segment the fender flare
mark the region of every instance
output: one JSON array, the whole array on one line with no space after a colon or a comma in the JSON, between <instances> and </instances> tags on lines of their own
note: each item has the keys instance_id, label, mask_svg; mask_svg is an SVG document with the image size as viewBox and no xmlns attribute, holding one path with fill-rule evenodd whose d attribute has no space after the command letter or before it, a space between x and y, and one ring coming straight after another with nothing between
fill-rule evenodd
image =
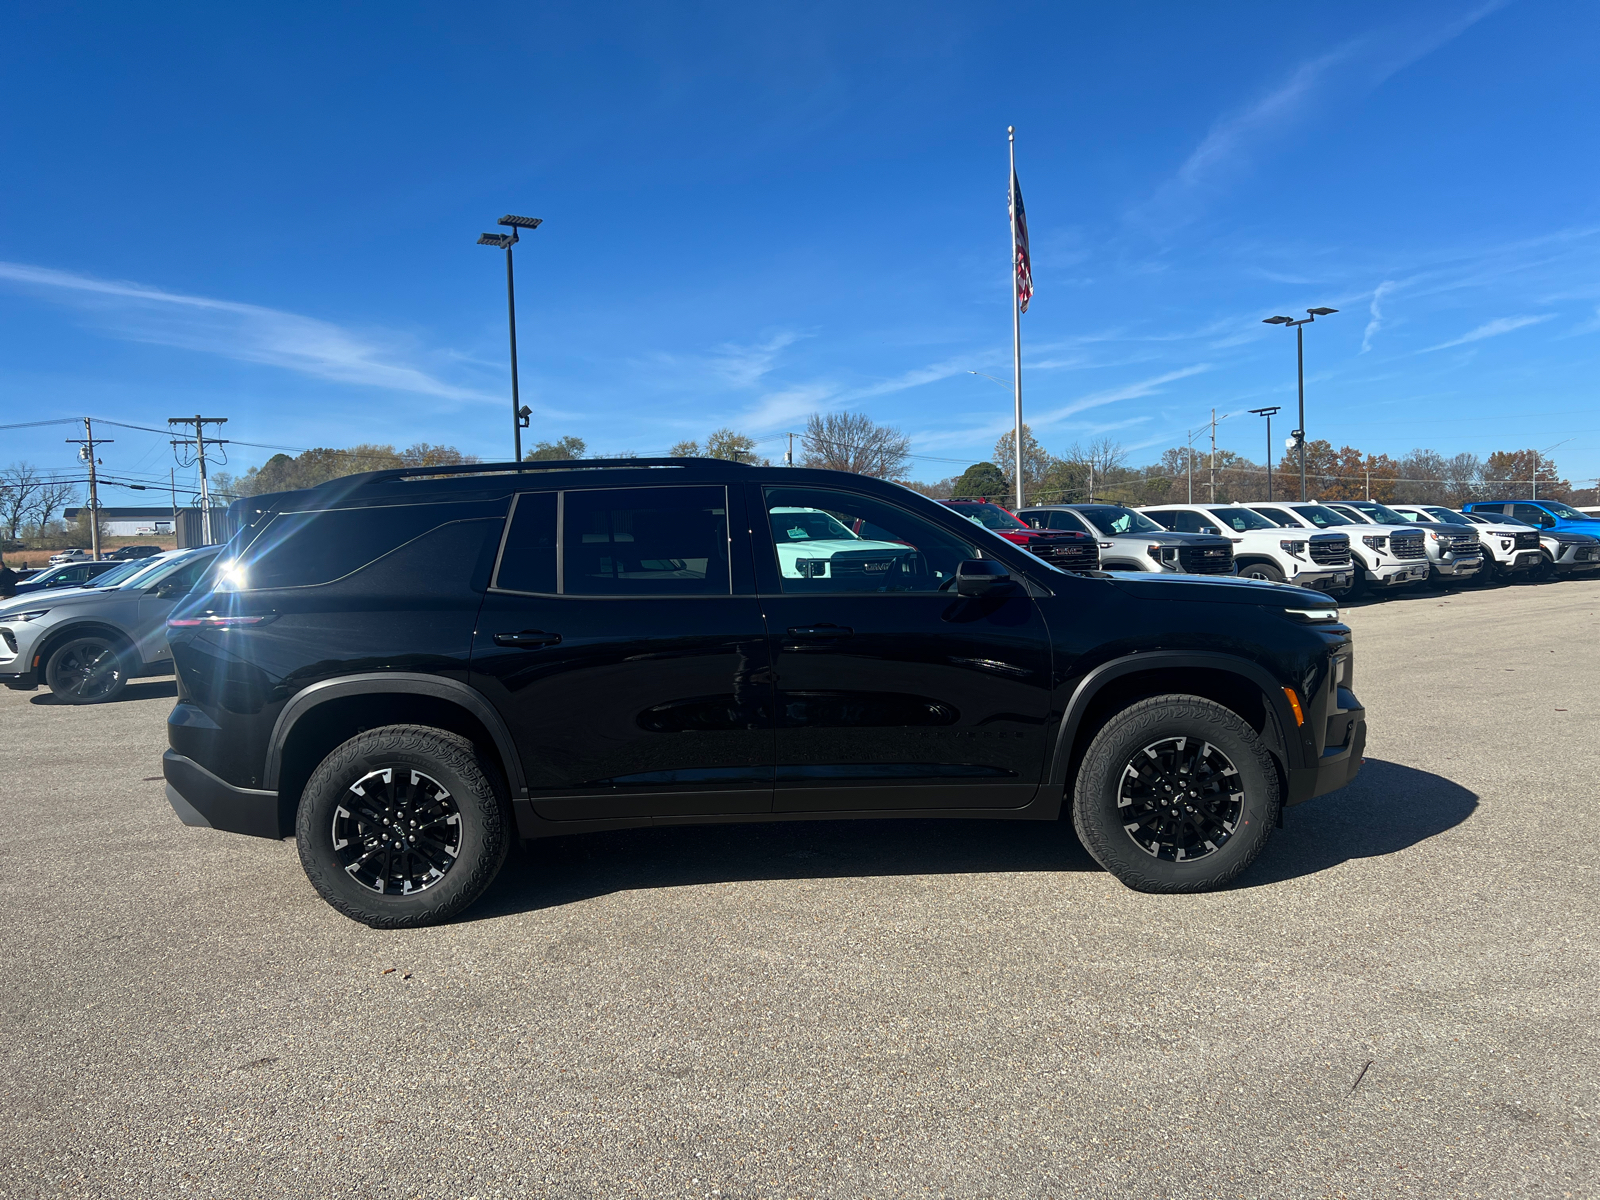
<instances>
[{"instance_id":1,"label":"fender flare","mask_svg":"<svg viewBox=\"0 0 1600 1200\"><path fill-rule=\"evenodd\" d=\"M133 666L134 675L145 666L136 638L118 626L102 619L89 617L76 620L48 630L31 651L31 655L37 662L37 670L42 673L47 665L49 657L64 643L80 636L102 636L120 642L138 659Z\"/></svg>"},{"instance_id":2,"label":"fender flare","mask_svg":"<svg viewBox=\"0 0 1600 1200\"><path fill-rule=\"evenodd\" d=\"M1078 730L1093 699L1106 685L1121 677L1152 670L1185 668L1215 670L1235 675L1259 688L1266 700L1267 712L1277 727L1278 738L1289 760L1283 765L1290 769L1306 766L1299 737L1291 737L1290 731L1299 732L1280 683L1256 662L1223 653L1203 651L1149 651L1139 652L1102 663L1086 673L1076 686L1063 714L1058 730L1047 777L1049 786L1065 786L1067 769Z\"/></svg>"},{"instance_id":3,"label":"fender flare","mask_svg":"<svg viewBox=\"0 0 1600 1200\"><path fill-rule=\"evenodd\" d=\"M526 795L526 781L512 735L497 711L481 693L460 681L440 676L402 672L368 672L325 680L305 687L290 698L277 717L268 745L263 788L275 791L279 788L283 750L296 724L325 702L357 695L400 693L425 696L453 703L475 717L489 733L504 764L513 796Z\"/></svg>"}]
</instances>

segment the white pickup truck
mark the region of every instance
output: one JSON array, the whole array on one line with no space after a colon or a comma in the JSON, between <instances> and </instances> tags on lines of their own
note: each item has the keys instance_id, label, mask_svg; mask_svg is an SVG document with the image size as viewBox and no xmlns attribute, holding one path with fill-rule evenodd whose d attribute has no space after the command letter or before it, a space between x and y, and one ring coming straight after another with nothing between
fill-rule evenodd
<instances>
[{"instance_id":1,"label":"white pickup truck","mask_svg":"<svg viewBox=\"0 0 1600 1200\"><path fill-rule=\"evenodd\" d=\"M1483 550L1475 530L1451 525L1423 529L1425 554L1429 570L1429 577L1434 583L1465 582L1477 574L1483 566ZM1371 500L1330 502L1330 506L1341 513L1373 523L1417 526L1415 521L1387 506Z\"/></svg>"},{"instance_id":2,"label":"white pickup truck","mask_svg":"<svg viewBox=\"0 0 1600 1200\"><path fill-rule=\"evenodd\" d=\"M1351 537L1352 584L1348 595L1353 597L1371 589L1383 591L1422 583L1429 578L1422 535L1407 528L1374 527L1343 515L1327 505L1315 503L1286 502L1281 504L1251 504L1255 511L1285 526L1340 531Z\"/></svg>"},{"instance_id":3,"label":"white pickup truck","mask_svg":"<svg viewBox=\"0 0 1600 1200\"><path fill-rule=\"evenodd\" d=\"M1326 592L1342 592L1350 586L1353 578L1350 540L1344 533L1288 531L1241 504L1154 505L1139 510L1163 527L1176 532L1203 533L1217 528L1234 543L1234 559L1239 576L1289 583Z\"/></svg>"},{"instance_id":4,"label":"white pickup truck","mask_svg":"<svg viewBox=\"0 0 1600 1200\"><path fill-rule=\"evenodd\" d=\"M1484 554L1483 565L1478 577L1483 581L1524 577L1539 567L1544 562L1538 531L1526 525L1505 523L1504 518L1498 523L1490 516L1468 515L1442 506L1428 505L1393 505L1394 510L1420 524L1436 523L1453 526L1463 526L1476 532Z\"/></svg>"}]
</instances>

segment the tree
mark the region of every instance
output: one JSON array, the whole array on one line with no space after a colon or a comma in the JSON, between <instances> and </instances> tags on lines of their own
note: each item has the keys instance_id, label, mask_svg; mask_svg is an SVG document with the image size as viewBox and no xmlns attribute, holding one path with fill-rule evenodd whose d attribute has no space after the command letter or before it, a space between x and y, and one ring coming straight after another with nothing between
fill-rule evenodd
<instances>
[{"instance_id":1,"label":"tree","mask_svg":"<svg viewBox=\"0 0 1600 1200\"><path fill-rule=\"evenodd\" d=\"M1535 450L1495 451L1484 461L1483 482L1493 498L1518 499L1533 499L1533 480L1538 479L1538 498L1567 501L1572 492L1571 482L1560 478L1555 463Z\"/></svg>"},{"instance_id":2,"label":"tree","mask_svg":"<svg viewBox=\"0 0 1600 1200\"><path fill-rule=\"evenodd\" d=\"M730 428L724 427L713 432L707 439L705 450L706 456L711 458L743 463L755 463L757 460L755 452L756 441L749 436L737 433Z\"/></svg>"},{"instance_id":3,"label":"tree","mask_svg":"<svg viewBox=\"0 0 1600 1200\"><path fill-rule=\"evenodd\" d=\"M43 482L36 467L29 463L17 462L0 473L0 513L0 520L5 530L7 540L15 541L19 531L31 514L35 494Z\"/></svg>"},{"instance_id":4,"label":"tree","mask_svg":"<svg viewBox=\"0 0 1600 1200\"><path fill-rule=\"evenodd\" d=\"M998 466L990 462L980 462L966 469L955 482L951 490L951 498L991 498L1000 499L1006 496L1006 478Z\"/></svg>"},{"instance_id":5,"label":"tree","mask_svg":"<svg viewBox=\"0 0 1600 1200\"><path fill-rule=\"evenodd\" d=\"M876 423L863 413L851 412L814 413L809 417L802 442L804 466L851 472L881 478L890 478L900 474L908 463L910 439L896 428Z\"/></svg>"},{"instance_id":6,"label":"tree","mask_svg":"<svg viewBox=\"0 0 1600 1200\"><path fill-rule=\"evenodd\" d=\"M949 477L930 483L909 480L899 481L916 492L933 499L946 499L951 498L956 479L955 477Z\"/></svg>"},{"instance_id":7,"label":"tree","mask_svg":"<svg viewBox=\"0 0 1600 1200\"><path fill-rule=\"evenodd\" d=\"M35 494L30 510L30 522L44 529L77 495L77 485L70 483L46 480L41 482Z\"/></svg>"},{"instance_id":8,"label":"tree","mask_svg":"<svg viewBox=\"0 0 1600 1200\"><path fill-rule=\"evenodd\" d=\"M233 491L242 496L313 487L333 479L364 472L396 468L470 464L481 460L451 446L416 443L402 452L387 444L360 444L346 449L314 448L295 456L277 453L259 468L251 467L244 477L233 481Z\"/></svg>"},{"instance_id":9,"label":"tree","mask_svg":"<svg viewBox=\"0 0 1600 1200\"><path fill-rule=\"evenodd\" d=\"M1041 491L1055 461L1036 439L1025 423L1022 427L1022 456L1023 494L1026 501L1041 500ZM994 447L994 457L1006 479L1006 494L1015 497L1015 430L1008 430L997 441Z\"/></svg>"},{"instance_id":10,"label":"tree","mask_svg":"<svg viewBox=\"0 0 1600 1200\"><path fill-rule=\"evenodd\" d=\"M566 435L554 442L541 441L537 443L534 449L525 455L525 461L573 460L585 458L587 451L585 439L572 435Z\"/></svg>"},{"instance_id":11,"label":"tree","mask_svg":"<svg viewBox=\"0 0 1600 1200\"><path fill-rule=\"evenodd\" d=\"M686 440L675 443L668 452L668 457L700 457L700 448L697 442L690 440Z\"/></svg>"}]
</instances>

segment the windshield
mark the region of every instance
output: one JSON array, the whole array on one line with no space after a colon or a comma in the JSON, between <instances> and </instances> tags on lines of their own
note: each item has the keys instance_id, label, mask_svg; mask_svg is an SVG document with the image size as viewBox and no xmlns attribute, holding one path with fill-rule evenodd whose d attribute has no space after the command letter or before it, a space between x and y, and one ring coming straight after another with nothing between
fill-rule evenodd
<instances>
[{"instance_id":1,"label":"windshield","mask_svg":"<svg viewBox=\"0 0 1600 1200\"><path fill-rule=\"evenodd\" d=\"M1253 510L1265 518L1281 527L1290 528L1298 527L1298 523L1288 513L1283 510L1272 508L1258 508Z\"/></svg>"},{"instance_id":2,"label":"windshield","mask_svg":"<svg viewBox=\"0 0 1600 1200\"><path fill-rule=\"evenodd\" d=\"M110 572L93 582L98 586L128 587L133 586L150 586L154 574L172 566L175 561L181 561L183 556L173 556L139 560L133 564L136 569L123 576L119 571ZM119 576L116 580L107 584L113 574Z\"/></svg>"},{"instance_id":3,"label":"windshield","mask_svg":"<svg viewBox=\"0 0 1600 1200\"><path fill-rule=\"evenodd\" d=\"M1224 525L1238 532L1264 530L1278 528L1275 524L1251 510L1243 508L1213 508L1208 510L1213 515Z\"/></svg>"},{"instance_id":4,"label":"windshield","mask_svg":"<svg viewBox=\"0 0 1600 1200\"><path fill-rule=\"evenodd\" d=\"M1029 528L1010 513L996 505L984 502L976 502L951 506L961 515L991 530L1005 530L1026 529Z\"/></svg>"},{"instance_id":5,"label":"windshield","mask_svg":"<svg viewBox=\"0 0 1600 1200\"><path fill-rule=\"evenodd\" d=\"M150 559L142 560L131 560L119 564L115 567L89 580L84 586L98 588L116 586L150 565Z\"/></svg>"},{"instance_id":6,"label":"windshield","mask_svg":"<svg viewBox=\"0 0 1600 1200\"><path fill-rule=\"evenodd\" d=\"M817 509L789 509L779 508L771 511L770 517L776 541L836 540L853 541L861 539L833 517Z\"/></svg>"},{"instance_id":7,"label":"windshield","mask_svg":"<svg viewBox=\"0 0 1600 1200\"><path fill-rule=\"evenodd\" d=\"M1103 534L1108 536L1131 533L1138 534L1163 533L1162 527L1141 514L1121 506L1109 505L1079 507L1075 510L1085 517Z\"/></svg>"},{"instance_id":8,"label":"windshield","mask_svg":"<svg viewBox=\"0 0 1600 1200\"><path fill-rule=\"evenodd\" d=\"M1365 514L1375 522L1380 524L1401 525L1410 523L1402 515L1379 503L1370 501L1347 501L1347 506Z\"/></svg>"},{"instance_id":9,"label":"windshield","mask_svg":"<svg viewBox=\"0 0 1600 1200\"><path fill-rule=\"evenodd\" d=\"M1445 508L1429 506L1423 510L1440 522L1465 525L1470 523L1463 514Z\"/></svg>"},{"instance_id":10,"label":"windshield","mask_svg":"<svg viewBox=\"0 0 1600 1200\"><path fill-rule=\"evenodd\" d=\"M1336 511L1323 505L1309 504L1294 506L1293 510L1317 527L1323 529L1339 526L1349 526L1356 523Z\"/></svg>"}]
</instances>

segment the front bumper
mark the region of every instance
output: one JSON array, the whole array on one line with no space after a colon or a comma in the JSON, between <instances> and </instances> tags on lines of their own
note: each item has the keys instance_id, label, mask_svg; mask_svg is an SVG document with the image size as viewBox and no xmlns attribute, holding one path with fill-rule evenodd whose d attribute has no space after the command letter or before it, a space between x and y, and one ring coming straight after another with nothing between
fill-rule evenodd
<instances>
[{"instance_id":1,"label":"front bumper","mask_svg":"<svg viewBox=\"0 0 1600 1200\"><path fill-rule=\"evenodd\" d=\"M1376 583L1386 588L1405 585L1425 581L1429 575L1429 565L1426 560L1400 560L1372 569L1363 570L1364 577L1370 582Z\"/></svg>"},{"instance_id":2,"label":"front bumper","mask_svg":"<svg viewBox=\"0 0 1600 1200\"><path fill-rule=\"evenodd\" d=\"M11 690L28 691L36 690L39 685L37 673L33 671L15 672L0 670L0 684Z\"/></svg>"},{"instance_id":3,"label":"front bumper","mask_svg":"<svg viewBox=\"0 0 1600 1200\"><path fill-rule=\"evenodd\" d=\"M1293 806L1344 787L1356 777L1362 765L1367 732L1365 710L1347 688L1339 687L1336 692L1336 702L1325 718L1325 744L1317 764L1288 770L1288 790L1284 805Z\"/></svg>"},{"instance_id":4,"label":"front bumper","mask_svg":"<svg viewBox=\"0 0 1600 1200\"><path fill-rule=\"evenodd\" d=\"M1354 581L1354 564L1335 568L1316 567L1298 572L1286 581L1294 585L1324 592L1340 590L1349 586Z\"/></svg>"},{"instance_id":5,"label":"front bumper","mask_svg":"<svg viewBox=\"0 0 1600 1200\"><path fill-rule=\"evenodd\" d=\"M1439 575L1449 577L1466 577L1476 573L1481 569L1484 561L1483 557L1480 555L1471 557L1457 557L1435 563L1434 568Z\"/></svg>"},{"instance_id":6,"label":"front bumper","mask_svg":"<svg viewBox=\"0 0 1600 1200\"><path fill-rule=\"evenodd\" d=\"M163 770L168 800L183 824L273 839L290 836L293 832L293 811L285 814L277 791L239 788L226 782L192 760L169 749L163 754Z\"/></svg>"}]
</instances>

